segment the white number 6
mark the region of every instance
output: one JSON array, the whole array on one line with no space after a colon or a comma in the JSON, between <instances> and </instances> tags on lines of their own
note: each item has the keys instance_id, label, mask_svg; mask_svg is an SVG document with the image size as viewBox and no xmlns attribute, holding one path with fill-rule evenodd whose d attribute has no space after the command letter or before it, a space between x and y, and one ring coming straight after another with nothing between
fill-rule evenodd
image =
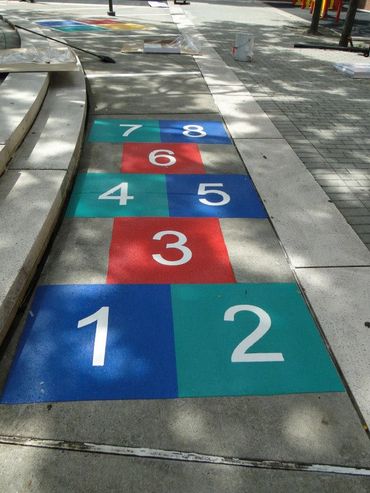
<instances>
[{"instance_id":1,"label":"white number 6","mask_svg":"<svg viewBox=\"0 0 370 493\"><path fill-rule=\"evenodd\" d=\"M283 362L284 358L282 353L255 353L247 354L246 351L251 347L267 333L271 326L271 319L267 312L259 307L252 305L236 305L227 309L224 315L224 321L234 321L236 314L242 311L247 311L255 313L259 318L259 323L256 329L251 334L241 341L237 347L234 350L231 357L231 361L234 363L253 362Z\"/></svg>"}]
</instances>

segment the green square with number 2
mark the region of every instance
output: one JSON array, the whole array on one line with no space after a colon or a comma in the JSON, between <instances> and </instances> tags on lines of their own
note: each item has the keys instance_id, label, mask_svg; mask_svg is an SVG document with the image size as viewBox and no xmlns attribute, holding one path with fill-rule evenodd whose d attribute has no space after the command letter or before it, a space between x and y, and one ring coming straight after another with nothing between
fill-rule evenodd
<instances>
[{"instance_id":1,"label":"green square with number 2","mask_svg":"<svg viewBox=\"0 0 370 493\"><path fill-rule=\"evenodd\" d=\"M277 284L172 285L172 294L177 367L179 397L266 395L315 392L342 392L344 388L313 319L296 284Z\"/></svg>"},{"instance_id":2,"label":"green square with number 2","mask_svg":"<svg viewBox=\"0 0 370 493\"><path fill-rule=\"evenodd\" d=\"M95 119L91 128L88 141L93 142L108 142L112 143L139 142L160 142L160 132L159 121L155 120L137 120L115 119Z\"/></svg>"}]
</instances>

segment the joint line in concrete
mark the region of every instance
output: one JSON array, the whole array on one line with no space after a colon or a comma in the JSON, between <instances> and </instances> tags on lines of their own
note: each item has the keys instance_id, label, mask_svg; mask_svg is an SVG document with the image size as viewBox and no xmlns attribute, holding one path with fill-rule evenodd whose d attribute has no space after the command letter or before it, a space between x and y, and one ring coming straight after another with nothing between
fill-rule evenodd
<instances>
[{"instance_id":1,"label":"joint line in concrete","mask_svg":"<svg viewBox=\"0 0 370 493\"><path fill-rule=\"evenodd\" d=\"M77 442L57 440L8 436L0 435L0 444L9 445L51 449L87 453L94 453L132 457L147 459L154 459L219 465L263 469L332 474L359 476L365 476L370 477L370 469L366 468L358 468L339 465L319 464L311 464L294 462L271 460L263 460L243 459L232 457L209 455L192 452L187 452L139 447L130 447L84 442Z\"/></svg>"}]
</instances>

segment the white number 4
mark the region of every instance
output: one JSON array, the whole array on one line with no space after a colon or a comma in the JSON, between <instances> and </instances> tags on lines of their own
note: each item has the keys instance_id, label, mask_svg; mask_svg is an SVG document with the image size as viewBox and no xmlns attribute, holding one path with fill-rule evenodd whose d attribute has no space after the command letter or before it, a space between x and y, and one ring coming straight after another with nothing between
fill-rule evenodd
<instances>
[{"instance_id":1,"label":"white number 4","mask_svg":"<svg viewBox=\"0 0 370 493\"><path fill-rule=\"evenodd\" d=\"M101 194L98 198L100 200L117 200L119 201L119 205L127 205L127 201L130 200L134 199L134 196L130 195L128 195L128 184L127 182L123 182ZM115 195L113 194L118 191L120 191L120 195Z\"/></svg>"}]
</instances>

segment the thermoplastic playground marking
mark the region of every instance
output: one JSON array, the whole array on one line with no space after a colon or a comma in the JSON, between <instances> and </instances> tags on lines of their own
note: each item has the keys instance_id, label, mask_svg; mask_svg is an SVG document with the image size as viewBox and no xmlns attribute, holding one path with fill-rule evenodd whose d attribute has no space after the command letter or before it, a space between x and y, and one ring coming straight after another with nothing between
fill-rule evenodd
<instances>
[{"instance_id":1,"label":"thermoplastic playground marking","mask_svg":"<svg viewBox=\"0 0 370 493\"><path fill-rule=\"evenodd\" d=\"M146 217L209 217L242 218L267 218L267 214L250 178L246 175L199 175L170 175L85 173L78 175L66 213L70 217L133 217L137 216Z\"/></svg>"},{"instance_id":2,"label":"thermoplastic playground marking","mask_svg":"<svg viewBox=\"0 0 370 493\"><path fill-rule=\"evenodd\" d=\"M208 144L231 144L231 140L222 122L215 121L173 120L137 120L115 119L95 119L91 128L89 136L89 142L108 142L112 143L139 142L147 143L156 142Z\"/></svg>"},{"instance_id":3,"label":"thermoplastic playground marking","mask_svg":"<svg viewBox=\"0 0 370 493\"><path fill-rule=\"evenodd\" d=\"M295 284L167 285L76 285L41 286L37 289L21 341L2 396L2 403L22 403L85 400L169 398L184 397L262 395L316 392L342 392L344 389L308 310Z\"/></svg>"}]
</instances>

